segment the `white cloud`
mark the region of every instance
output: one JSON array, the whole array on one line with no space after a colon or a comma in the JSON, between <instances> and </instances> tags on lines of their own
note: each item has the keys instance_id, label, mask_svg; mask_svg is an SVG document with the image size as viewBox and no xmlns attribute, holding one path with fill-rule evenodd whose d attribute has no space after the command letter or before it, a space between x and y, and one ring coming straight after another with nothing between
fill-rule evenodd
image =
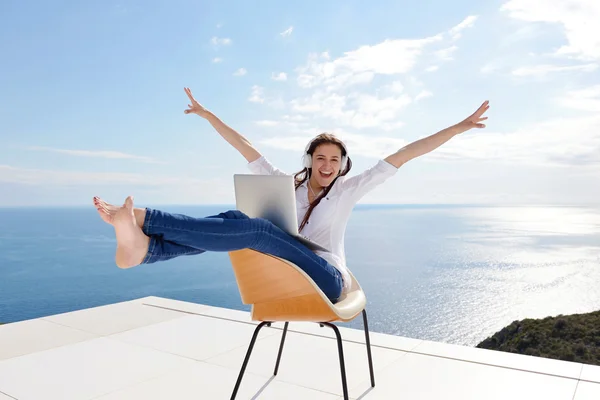
<instances>
[{"instance_id":1,"label":"white cloud","mask_svg":"<svg viewBox=\"0 0 600 400\"><path fill-rule=\"evenodd\" d=\"M595 85L587 88L570 91L560 98L556 99L557 103L565 107L585 111L596 113L600 113L600 85Z\"/></svg>"},{"instance_id":2,"label":"white cloud","mask_svg":"<svg viewBox=\"0 0 600 400\"><path fill-rule=\"evenodd\" d=\"M252 102L260 103L264 103L265 99L264 94L264 88L261 87L257 85L253 85L252 88L251 94L248 100Z\"/></svg>"},{"instance_id":3,"label":"white cloud","mask_svg":"<svg viewBox=\"0 0 600 400\"><path fill-rule=\"evenodd\" d=\"M212 59L212 62L215 63L219 63L223 61L223 59L219 57L216 57Z\"/></svg>"},{"instance_id":4,"label":"white cloud","mask_svg":"<svg viewBox=\"0 0 600 400\"><path fill-rule=\"evenodd\" d=\"M560 118L531 124L515 131L506 133L475 130L454 138L445 145L431 153L427 158L441 160L453 159L462 160L478 159L483 160L492 160L513 165L517 164L543 166L555 166L591 168L600 168L600 116L595 115L590 117Z\"/></svg>"},{"instance_id":5,"label":"white cloud","mask_svg":"<svg viewBox=\"0 0 600 400\"><path fill-rule=\"evenodd\" d=\"M307 88L319 86L325 86L331 91L352 85L370 83L376 74L389 75L404 74L412 70L418 59L423 53L425 47L442 39L441 35L421 39L405 39L387 40L372 46L366 45L345 53L345 55L329 62L329 53L319 55L311 54L306 65L299 68L298 84L302 87Z\"/></svg>"},{"instance_id":6,"label":"white cloud","mask_svg":"<svg viewBox=\"0 0 600 400\"><path fill-rule=\"evenodd\" d=\"M326 93L321 91L315 93L310 97L292 100L291 103L292 110L301 113L324 113L325 116L331 116L335 117L337 112L339 114L346 104L346 97L335 93Z\"/></svg>"},{"instance_id":7,"label":"white cloud","mask_svg":"<svg viewBox=\"0 0 600 400\"><path fill-rule=\"evenodd\" d=\"M512 75L517 76L532 76L543 77L551 73L566 72L578 71L583 72L592 72L598 69L598 64L586 64L570 66L561 66L555 65L543 64L541 65L536 65L525 67L521 67L517 68L512 71Z\"/></svg>"},{"instance_id":8,"label":"white cloud","mask_svg":"<svg viewBox=\"0 0 600 400\"><path fill-rule=\"evenodd\" d=\"M0 182L30 185L55 185L84 186L117 185L140 186L148 186L159 187L167 185L198 185L207 182L199 179L170 175L140 174L134 173L84 172L80 171L60 170L31 169L15 167L8 165L0 165Z\"/></svg>"},{"instance_id":9,"label":"white cloud","mask_svg":"<svg viewBox=\"0 0 600 400\"><path fill-rule=\"evenodd\" d=\"M478 16L477 16L472 15L467 17L460 23L449 30L449 34L451 35L452 39L456 40L460 38L462 34L462 31L473 26L475 22L478 18Z\"/></svg>"},{"instance_id":10,"label":"white cloud","mask_svg":"<svg viewBox=\"0 0 600 400\"><path fill-rule=\"evenodd\" d=\"M435 65L428 67L424 70L427 72L433 72L438 70L439 68L439 66Z\"/></svg>"},{"instance_id":11,"label":"white cloud","mask_svg":"<svg viewBox=\"0 0 600 400\"><path fill-rule=\"evenodd\" d=\"M501 7L501 11L506 11L510 17L529 22L543 22L561 25L565 35L567 43L556 50L556 55L570 56L586 60L600 59L600 12L600 2L596 0L510 0Z\"/></svg>"},{"instance_id":12,"label":"white cloud","mask_svg":"<svg viewBox=\"0 0 600 400\"><path fill-rule=\"evenodd\" d=\"M309 118L303 115L297 114L293 115L284 115L282 119L285 121L300 122L307 121L310 119Z\"/></svg>"},{"instance_id":13,"label":"white cloud","mask_svg":"<svg viewBox=\"0 0 600 400\"><path fill-rule=\"evenodd\" d=\"M307 144L315 135L310 136L308 135L306 136L277 136L265 139L259 141L260 144L283 150L295 151L298 152L299 150L304 148Z\"/></svg>"},{"instance_id":14,"label":"white cloud","mask_svg":"<svg viewBox=\"0 0 600 400\"><path fill-rule=\"evenodd\" d=\"M165 164L165 163L154 159L150 157L140 156L115 151L87 150L82 150L62 149L37 146L26 147L27 150L34 151L42 151L58 153L73 156L97 158L116 159L126 159L155 164Z\"/></svg>"},{"instance_id":15,"label":"white cloud","mask_svg":"<svg viewBox=\"0 0 600 400\"><path fill-rule=\"evenodd\" d=\"M291 26L284 31L279 34L283 37L287 37L290 36L293 30L293 26Z\"/></svg>"},{"instance_id":16,"label":"white cloud","mask_svg":"<svg viewBox=\"0 0 600 400\"><path fill-rule=\"evenodd\" d=\"M413 75L411 75L407 77L407 81L413 86L416 87L420 87L424 86L424 82Z\"/></svg>"},{"instance_id":17,"label":"white cloud","mask_svg":"<svg viewBox=\"0 0 600 400\"><path fill-rule=\"evenodd\" d=\"M340 126L358 129L374 128L388 131L397 129L403 126L404 122L399 120L401 115L409 104L433 96L416 77L410 75L423 56L450 59L457 47L448 42L446 33L418 39L389 39L375 45L363 45L336 58L332 57L327 51L309 54L306 64L296 68L296 83L303 89L312 89L308 95L291 99L288 110L298 115L309 115L313 118L330 120ZM451 29L451 35L455 36L475 23L476 17L470 16ZM398 75L406 75L403 79L415 93L407 93L401 80L393 80ZM377 75L382 75L383 84L378 87L372 85ZM265 102L263 91L258 91L254 97L258 101ZM273 74L271 79L284 78L282 74L277 75ZM429 71L437 70L438 66L430 64Z\"/></svg>"},{"instance_id":18,"label":"white cloud","mask_svg":"<svg viewBox=\"0 0 600 400\"><path fill-rule=\"evenodd\" d=\"M220 38L215 36L211 38L211 43L215 46L226 45L230 45L232 42L233 41L229 38Z\"/></svg>"},{"instance_id":19,"label":"white cloud","mask_svg":"<svg viewBox=\"0 0 600 400\"><path fill-rule=\"evenodd\" d=\"M280 72L276 74L274 72L272 75L272 79L276 81L286 81L287 79L287 74L284 72Z\"/></svg>"},{"instance_id":20,"label":"white cloud","mask_svg":"<svg viewBox=\"0 0 600 400\"><path fill-rule=\"evenodd\" d=\"M240 68L234 72L233 75L236 76L243 76L247 74L247 70L244 68Z\"/></svg>"},{"instance_id":21,"label":"white cloud","mask_svg":"<svg viewBox=\"0 0 600 400\"><path fill-rule=\"evenodd\" d=\"M321 82L312 75L306 74L301 74L298 78L298 85L304 88L310 88L315 87L324 82L325 84L325 90L334 91L356 85L367 84L371 82L375 75L373 72L365 72L354 74L349 72L335 76Z\"/></svg>"},{"instance_id":22,"label":"white cloud","mask_svg":"<svg viewBox=\"0 0 600 400\"><path fill-rule=\"evenodd\" d=\"M399 113L412 102L410 96L403 94L396 96L381 97L364 93L352 93L348 96L321 91L317 91L311 96L306 98L293 100L290 104L293 111L300 113L312 114L331 119L341 125L359 129L363 128L378 127L385 129L394 129L400 126L397 120Z\"/></svg>"},{"instance_id":23,"label":"white cloud","mask_svg":"<svg viewBox=\"0 0 600 400\"><path fill-rule=\"evenodd\" d=\"M388 91L392 93L400 93L404 92L404 85L399 81L394 81L389 84L383 87L383 90Z\"/></svg>"},{"instance_id":24,"label":"white cloud","mask_svg":"<svg viewBox=\"0 0 600 400\"><path fill-rule=\"evenodd\" d=\"M266 95L264 87L257 85L253 85L251 88L251 93L249 97L248 96L248 101L256 103L260 103L273 109L282 110L286 108L286 103L283 99L281 95Z\"/></svg>"},{"instance_id":25,"label":"white cloud","mask_svg":"<svg viewBox=\"0 0 600 400\"><path fill-rule=\"evenodd\" d=\"M281 123L279 121L271 120L261 120L253 122L255 123L255 124L260 126L271 127L277 126Z\"/></svg>"},{"instance_id":26,"label":"white cloud","mask_svg":"<svg viewBox=\"0 0 600 400\"><path fill-rule=\"evenodd\" d=\"M344 132L340 132L340 137L347 146L350 154L358 155L371 158L380 158L385 157L397 151L408 143L406 140L393 137L377 136L355 134Z\"/></svg>"},{"instance_id":27,"label":"white cloud","mask_svg":"<svg viewBox=\"0 0 600 400\"><path fill-rule=\"evenodd\" d=\"M282 97L273 97L275 98L270 98L268 102L266 104L272 108L277 109L285 109L286 105L286 103L283 99Z\"/></svg>"},{"instance_id":28,"label":"white cloud","mask_svg":"<svg viewBox=\"0 0 600 400\"><path fill-rule=\"evenodd\" d=\"M497 132L475 129L454 138L446 144L425 157L429 160L482 160L498 162L508 165L516 165L546 167L562 167L575 168L579 171L593 171L600 172L600 84L585 88L569 91L553 100L559 105L582 111L584 116L570 117L557 117L527 124L511 132Z\"/></svg>"},{"instance_id":29,"label":"white cloud","mask_svg":"<svg viewBox=\"0 0 600 400\"><path fill-rule=\"evenodd\" d=\"M490 62L481 67L480 72L483 74L490 74L500 69L501 68L498 62Z\"/></svg>"},{"instance_id":30,"label":"white cloud","mask_svg":"<svg viewBox=\"0 0 600 400\"><path fill-rule=\"evenodd\" d=\"M434 53L439 59L444 60L451 60L453 59L452 55L458 48L458 47L454 45L449 47L439 50Z\"/></svg>"},{"instance_id":31,"label":"white cloud","mask_svg":"<svg viewBox=\"0 0 600 400\"><path fill-rule=\"evenodd\" d=\"M348 125L356 128L379 127L386 129L392 129L398 126L397 124L391 125L390 124L397 121L398 116L403 109L412 102L411 98L405 94L397 96L390 96L382 98L367 94L359 94L355 99L355 111L345 113L349 119Z\"/></svg>"},{"instance_id":32,"label":"white cloud","mask_svg":"<svg viewBox=\"0 0 600 400\"><path fill-rule=\"evenodd\" d=\"M293 135L297 134L302 135L314 129L313 120L299 114L294 115L284 115L278 120L260 120L254 121L255 125L266 128L275 128L276 126L278 132L285 132L286 135Z\"/></svg>"},{"instance_id":33,"label":"white cloud","mask_svg":"<svg viewBox=\"0 0 600 400\"><path fill-rule=\"evenodd\" d=\"M343 131L337 130L332 132L345 143L348 148L350 157L359 156L378 159L377 158L386 157L395 152L407 144L406 140L391 137L373 136L350 133ZM298 149L303 149L310 140L315 137L314 132L321 132L325 130L320 130L310 129L311 133L303 135L280 137L280 136L262 140L260 144L279 149L298 152Z\"/></svg>"},{"instance_id":34,"label":"white cloud","mask_svg":"<svg viewBox=\"0 0 600 400\"><path fill-rule=\"evenodd\" d=\"M429 97L432 97L433 95L430 91L426 90L422 90L415 98L415 102L416 102Z\"/></svg>"}]
</instances>

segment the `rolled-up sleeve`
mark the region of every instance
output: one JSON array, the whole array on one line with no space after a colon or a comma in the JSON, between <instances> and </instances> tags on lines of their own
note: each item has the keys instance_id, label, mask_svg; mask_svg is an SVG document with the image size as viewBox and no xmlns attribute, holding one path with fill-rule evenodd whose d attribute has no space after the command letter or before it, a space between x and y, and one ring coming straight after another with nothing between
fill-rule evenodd
<instances>
[{"instance_id":1,"label":"rolled-up sleeve","mask_svg":"<svg viewBox=\"0 0 600 400\"><path fill-rule=\"evenodd\" d=\"M247 164L250 171L254 174L263 175L289 175L275 167L263 156L262 156L257 159Z\"/></svg>"},{"instance_id":2,"label":"rolled-up sleeve","mask_svg":"<svg viewBox=\"0 0 600 400\"><path fill-rule=\"evenodd\" d=\"M396 174L398 170L398 168L384 160L379 160L379 162L370 168L355 176L345 179L341 186L344 196L348 196L354 202L358 201L369 192Z\"/></svg>"}]
</instances>

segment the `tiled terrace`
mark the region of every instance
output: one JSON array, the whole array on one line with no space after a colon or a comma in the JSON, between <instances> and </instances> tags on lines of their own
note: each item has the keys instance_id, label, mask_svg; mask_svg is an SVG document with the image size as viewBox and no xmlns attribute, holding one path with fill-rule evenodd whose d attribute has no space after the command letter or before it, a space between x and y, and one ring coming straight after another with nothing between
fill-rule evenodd
<instances>
[{"instance_id":1,"label":"tiled terrace","mask_svg":"<svg viewBox=\"0 0 600 400\"><path fill-rule=\"evenodd\" d=\"M0 400L82 400L229 399L256 323L249 320L249 313L155 297L140 299L0 326ZM376 387L371 389L363 331L345 328L341 324L350 397L355 399L486 400L499 399L600 400L600 367L399 337L371 332ZM332 330L312 323L291 323L289 329L278 375L272 376L281 336L283 323L262 329L239 392L237 399L342 399L342 390L337 349Z\"/></svg>"}]
</instances>

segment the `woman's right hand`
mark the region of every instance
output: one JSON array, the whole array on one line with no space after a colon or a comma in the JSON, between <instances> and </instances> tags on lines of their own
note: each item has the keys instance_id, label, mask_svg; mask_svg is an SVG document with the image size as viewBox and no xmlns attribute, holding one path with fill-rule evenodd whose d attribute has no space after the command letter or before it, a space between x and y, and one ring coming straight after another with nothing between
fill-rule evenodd
<instances>
[{"instance_id":1,"label":"woman's right hand","mask_svg":"<svg viewBox=\"0 0 600 400\"><path fill-rule=\"evenodd\" d=\"M261 157L261 155L252 145L248 140L236 131L227 125L195 100L189 88L184 88L184 89L192 104L187 104L189 108L184 111L185 114L196 114L206 119L224 139L243 155L248 162L252 162Z\"/></svg>"},{"instance_id":2,"label":"woman's right hand","mask_svg":"<svg viewBox=\"0 0 600 400\"><path fill-rule=\"evenodd\" d=\"M189 108L184 111L185 114L192 114L190 113L196 114L204 118L205 118L209 115L209 111L195 100L189 88L184 88L185 91L189 98L191 102L191 104L187 104Z\"/></svg>"}]
</instances>

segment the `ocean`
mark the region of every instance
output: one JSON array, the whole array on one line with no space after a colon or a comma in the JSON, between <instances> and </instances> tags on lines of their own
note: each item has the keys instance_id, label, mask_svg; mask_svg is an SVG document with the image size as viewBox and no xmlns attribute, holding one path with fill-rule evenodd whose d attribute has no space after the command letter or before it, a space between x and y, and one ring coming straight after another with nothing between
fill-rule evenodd
<instances>
[{"instance_id":1,"label":"ocean","mask_svg":"<svg viewBox=\"0 0 600 400\"><path fill-rule=\"evenodd\" d=\"M587 312L600 309L600 208L575 206L509 206L357 205L349 222L346 235L346 253L349 266L367 293L370 330L413 338L473 346L515 320ZM148 296L158 296L248 311L241 302L227 253L208 253L122 270L114 265L115 240L112 227L101 221L93 207L73 208L0 208L0 322L8 323ZM162 206L163 210L197 216L212 215L232 207L224 206ZM359 319L343 326L362 328Z\"/></svg>"}]
</instances>

